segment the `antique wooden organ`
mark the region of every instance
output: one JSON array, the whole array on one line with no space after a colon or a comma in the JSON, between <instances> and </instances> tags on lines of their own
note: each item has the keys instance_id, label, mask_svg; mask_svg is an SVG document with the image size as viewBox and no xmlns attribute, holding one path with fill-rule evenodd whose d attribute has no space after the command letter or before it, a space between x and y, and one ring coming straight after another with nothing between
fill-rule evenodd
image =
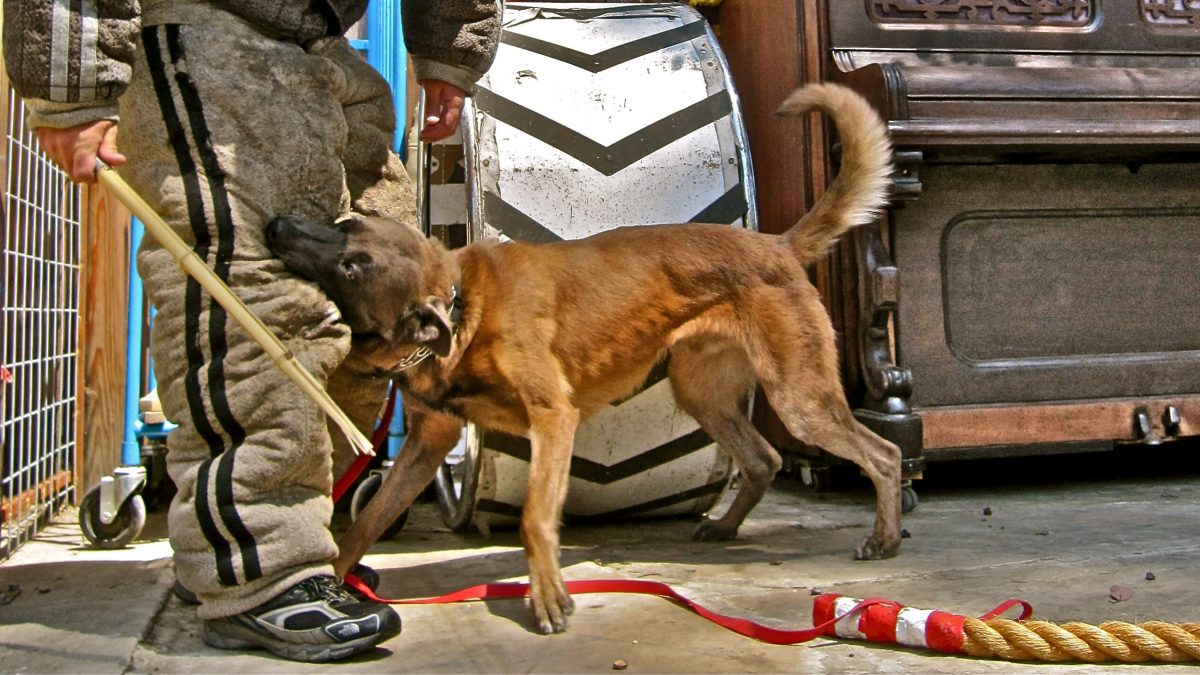
<instances>
[{"instance_id":1,"label":"antique wooden organ","mask_svg":"<svg viewBox=\"0 0 1200 675\"><path fill-rule=\"evenodd\" d=\"M861 229L819 273L844 340L848 389L855 393L861 419L905 448L910 476L919 476L923 460L1109 448L1118 442L1155 442L1200 434L1200 164L1200 3L1187 0L839 0L762 3L728 0L721 8L722 39L748 110L748 125L763 200L772 194L774 180L800 186L795 165L763 151L761 110L779 90L760 73L768 56L755 56L750 41L756 33L774 39L799 65L777 71L793 86L816 78L844 82L868 97L887 118L898 155L893 205L877 227ZM810 146L804 169L822 181L823 147ZM763 207L763 230L785 226Z\"/></svg>"}]
</instances>

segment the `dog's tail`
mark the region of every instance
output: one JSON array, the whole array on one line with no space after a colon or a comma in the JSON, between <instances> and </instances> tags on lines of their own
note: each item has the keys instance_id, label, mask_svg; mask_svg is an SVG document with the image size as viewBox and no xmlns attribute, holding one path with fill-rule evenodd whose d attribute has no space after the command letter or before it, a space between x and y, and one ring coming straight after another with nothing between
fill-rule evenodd
<instances>
[{"instance_id":1,"label":"dog's tail","mask_svg":"<svg viewBox=\"0 0 1200 675\"><path fill-rule=\"evenodd\" d=\"M807 265L823 257L837 240L851 228L873 221L886 204L891 180L891 145L886 126L878 114L863 97L847 87L831 83L809 84L793 92L776 113L782 116L799 116L814 110L819 110L832 117L842 145L840 168L837 176L811 210L783 235L803 264Z\"/></svg>"}]
</instances>

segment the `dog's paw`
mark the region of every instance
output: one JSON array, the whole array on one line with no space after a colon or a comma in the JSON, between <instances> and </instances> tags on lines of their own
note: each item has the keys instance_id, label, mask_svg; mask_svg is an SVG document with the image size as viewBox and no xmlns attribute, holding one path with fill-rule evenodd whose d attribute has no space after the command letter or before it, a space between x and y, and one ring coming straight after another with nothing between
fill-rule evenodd
<instances>
[{"instance_id":1,"label":"dog's paw","mask_svg":"<svg viewBox=\"0 0 1200 675\"><path fill-rule=\"evenodd\" d=\"M692 537L693 541L727 541L735 539L737 534L737 527L731 528L723 526L717 520L704 520L694 533Z\"/></svg>"},{"instance_id":2,"label":"dog's paw","mask_svg":"<svg viewBox=\"0 0 1200 675\"><path fill-rule=\"evenodd\" d=\"M574 601L562 585L551 584L544 587L531 586L529 603L539 630L544 634L560 633L566 631L567 617L574 611Z\"/></svg>"},{"instance_id":3,"label":"dog's paw","mask_svg":"<svg viewBox=\"0 0 1200 675\"><path fill-rule=\"evenodd\" d=\"M855 549L854 556L854 560L878 560L893 557L898 553L899 546L898 542L892 545L886 545L882 544L873 536L867 538Z\"/></svg>"}]
</instances>

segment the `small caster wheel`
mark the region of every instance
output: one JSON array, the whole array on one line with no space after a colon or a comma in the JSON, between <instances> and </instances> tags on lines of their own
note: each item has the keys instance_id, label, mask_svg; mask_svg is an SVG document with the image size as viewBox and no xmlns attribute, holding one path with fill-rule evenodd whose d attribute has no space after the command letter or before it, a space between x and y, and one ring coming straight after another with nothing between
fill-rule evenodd
<instances>
[{"instance_id":1,"label":"small caster wheel","mask_svg":"<svg viewBox=\"0 0 1200 675\"><path fill-rule=\"evenodd\" d=\"M79 523L84 536L93 546L103 549L116 549L124 547L137 537L143 529L146 519L146 508L142 496L137 494L132 495L121 504L115 517L111 523L106 524L101 521L100 512L100 487L96 486L86 493L79 507Z\"/></svg>"},{"instance_id":2,"label":"small caster wheel","mask_svg":"<svg viewBox=\"0 0 1200 675\"><path fill-rule=\"evenodd\" d=\"M352 521L357 520L358 516L366 507L381 485L383 480L383 473L373 472L368 475L357 487L353 493L350 505L350 516ZM408 510L404 510L397 518L381 535L381 539L390 539L396 536L405 525L408 517Z\"/></svg>"},{"instance_id":3,"label":"small caster wheel","mask_svg":"<svg viewBox=\"0 0 1200 675\"><path fill-rule=\"evenodd\" d=\"M904 485L901 490L901 507L902 513L907 513L911 512L917 508L919 501L917 493L911 485Z\"/></svg>"}]
</instances>

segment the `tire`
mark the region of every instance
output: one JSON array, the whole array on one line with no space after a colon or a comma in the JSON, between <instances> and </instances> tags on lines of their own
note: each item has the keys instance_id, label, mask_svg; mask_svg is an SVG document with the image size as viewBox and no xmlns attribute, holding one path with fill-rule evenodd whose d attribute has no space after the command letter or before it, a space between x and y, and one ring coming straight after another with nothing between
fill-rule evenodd
<instances>
[{"instance_id":1,"label":"tire","mask_svg":"<svg viewBox=\"0 0 1200 675\"><path fill-rule=\"evenodd\" d=\"M472 424L468 423L464 427L463 439L460 444L462 452L451 452L440 468L435 478L439 509L444 524L454 532L464 532L470 529L473 521L476 489L479 481L480 465L480 456L483 433Z\"/></svg>"},{"instance_id":2,"label":"tire","mask_svg":"<svg viewBox=\"0 0 1200 675\"><path fill-rule=\"evenodd\" d=\"M350 506L350 516L352 521L357 520L358 516L366 507L381 485L383 478L383 474L378 472L372 472L363 480L358 485L352 495ZM406 508L396 519L393 523L386 528L380 538L385 539L392 539L402 530L408 519L409 512Z\"/></svg>"},{"instance_id":3,"label":"tire","mask_svg":"<svg viewBox=\"0 0 1200 675\"><path fill-rule=\"evenodd\" d=\"M108 525L102 522L100 516L100 487L96 486L86 493L79 507L79 524L84 536L93 546L103 549L116 549L125 547L139 535L145 525L146 517L146 509L144 501L140 494L131 495L119 508L115 518Z\"/></svg>"}]
</instances>

